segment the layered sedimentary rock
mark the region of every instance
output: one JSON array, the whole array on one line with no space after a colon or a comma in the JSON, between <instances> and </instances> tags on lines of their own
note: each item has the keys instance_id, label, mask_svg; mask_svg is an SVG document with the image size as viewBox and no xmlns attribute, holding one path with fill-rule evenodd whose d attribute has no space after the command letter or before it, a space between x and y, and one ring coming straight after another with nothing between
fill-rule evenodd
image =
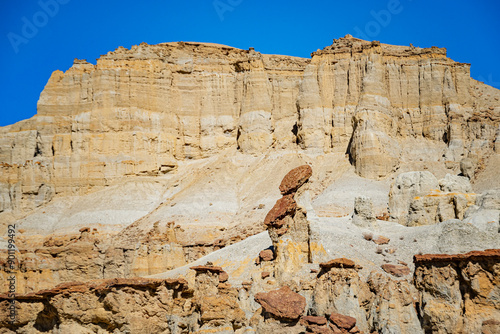
<instances>
[{"instance_id":1,"label":"layered sedimentary rock","mask_svg":"<svg viewBox=\"0 0 500 334\"><path fill-rule=\"evenodd\" d=\"M372 178L384 177L397 168L402 161L420 160L420 150L426 149L429 161L445 160L457 163L469 156L476 161L495 148L499 121L499 91L470 79L468 64L457 63L446 57L446 49L397 46L365 41L348 36L313 54L311 59L260 54L252 49L244 50L213 44L187 43L142 44L129 49L121 48L100 57L95 65L78 59L67 72L55 71L40 96L37 116L1 129L0 161L2 165L0 207L3 211L16 209L28 210L48 202L56 194L83 193L126 176L155 175L174 171L179 161L209 157L229 147L236 147L245 153L257 154L271 148L299 148L321 152L347 152L359 175Z\"/></svg>"},{"instance_id":2,"label":"layered sedimentary rock","mask_svg":"<svg viewBox=\"0 0 500 334\"><path fill-rule=\"evenodd\" d=\"M39 99L37 116L0 129L0 215L2 231L11 223L16 225L16 276L20 320L11 327L3 317L4 332L19 331L160 332L257 332L261 333L342 332L422 333L426 331L497 331L495 295L498 273L492 260L471 259L450 260L445 270L438 262L412 262L407 259L420 250L455 253L498 246L499 191L488 189L498 184L497 160L500 138L500 91L469 78L469 65L451 61L444 49L395 46L345 36L307 59L264 54L215 44L169 43L120 48L98 59L96 65L78 59L67 72L54 71ZM268 228L271 240L241 264L231 263L233 255L227 255L226 262L193 267L184 279L162 281L110 280L53 287L60 282L154 275L180 267ZM276 316L269 309L261 308L256 294L285 290L307 304L291 317ZM453 278L453 299L442 301L440 275ZM7 287L8 262L1 260L1 284ZM447 319L432 303L453 309L454 319ZM312 203L319 198L332 211L315 212ZM474 194L474 182L480 177L488 186ZM359 190L344 208L345 196ZM414 285L407 281L416 267ZM8 241L1 240L3 255ZM392 179L388 204L385 199Z\"/></svg>"},{"instance_id":3,"label":"layered sedimentary rock","mask_svg":"<svg viewBox=\"0 0 500 334\"><path fill-rule=\"evenodd\" d=\"M248 284L233 286L224 281L222 268L210 265L192 267L196 274L187 279L115 279L63 284L53 289L16 296L16 321L10 324L8 307L11 299L6 295L0 295L2 333L9 333L31 331L54 333L65 331L112 333L133 332L156 333L160 332L175 333L374 333L497 333L500 325L497 320L499 316L498 294L500 273L498 269L500 256L499 249L455 255L433 254L415 256L415 272L413 281L396 280L378 272L372 272L367 280L360 276L358 266L348 259L333 260L322 272L304 279L292 289L286 286L267 292Z\"/></svg>"},{"instance_id":4,"label":"layered sedimentary rock","mask_svg":"<svg viewBox=\"0 0 500 334\"><path fill-rule=\"evenodd\" d=\"M463 176L456 176L448 174L442 179L438 181L436 177L428 171L422 172L409 172L399 174L391 186L389 197L389 210L393 219L406 226L415 226L433 224L453 219L464 219L467 209L475 204L477 195L472 192L469 179Z\"/></svg>"},{"instance_id":5,"label":"layered sedimentary rock","mask_svg":"<svg viewBox=\"0 0 500 334\"><path fill-rule=\"evenodd\" d=\"M416 265L414 280L415 287L420 291L418 309L422 321L422 325L426 332L439 333L494 333L500 331L500 302L500 249L481 252L473 252L457 255L416 255L414 260Z\"/></svg>"},{"instance_id":6,"label":"layered sedimentary rock","mask_svg":"<svg viewBox=\"0 0 500 334\"><path fill-rule=\"evenodd\" d=\"M292 130L296 115L296 100L303 68L309 60L294 57L263 55L257 52L210 44L188 43L167 43L152 46L143 43L130 49L119 48L98 59L96 66L78 59L67 72L55 71L40 96L37 115L31 119L2 129L0 159L2 163L3 210L18 208L32 208L49 201L54 194L83 193L94 187L108 185L118 178L137 175L157 175L174 171L179 160L197 159L214 155L229 147L238 147L245 153L259 153L268 148L276 141L276 146L288 147L295 142Z\"/></svg>"},{"instance_id":7,"label":"layered sedimentary rock","mask_svg":"<svg viewBox=\"0 0 500 334\"><path fill-rule=\"evenodd\" d=\"M463 156L492 149L498 123L497 95L486 96L491 106L481 105L476 97L482 89L469 78L469 65L457 63L446 57L446 50L439 48L421 48L385 45L378 42L366 42L347 36L324 49L314 53L310 63L305 70L299 102L300 109L299 134L303 147L347 152L360 175L373 178L383 177L398 167L401 160L417 158L418 150L409 151L407 145L414 139L426 138L437 144L434 148L444 152L446 160L457 161ZM484 113L491 113L494 117L481 125L477 123Z\"/></svg>"},{"instance_id":8,"label":"layered sedimentary rock","mask_svg":"<svg viewBox=\"0 0 500 334\"><path fill-rule=\"evenodd\" d=\"M314 247L310 229L318 227L311 225L302 205L308 183L313 174L310 165L301 165L286 174L279 187L282 197L263 219L274 247L252 254L260 260L254 263L232 264L232 259L224 258L226 268L207 261L201 265L190 266L186 276L166 279L150 278L112 279L78 283L65 283L54 288L16 296L0 295L1 312L0 317L3 332L53 332L68 331L114 333L139 331L149 333L353 333L460 333L498 331L498 308L499 268L500 253L498 249L451 255L445 254L415 255L413 281L407 279L412 270L406 263L381 265L381 269L374 269L368 255L363 261L369 266L368 270L351 259L337 258L318 263L314 248L323 247L320 243ZM495 194L487 194L481 197L479 211L497 207ZM233 284L244 268L249 271L250 279ZM391 239L380 236L372 241L380 245L389 245ZM92 236L90 229L82 229L80 239L87 240ZM351 240L323 240L325 247L332 243L355 242ZM15 321L10 321L10 306L15 299ZM343 227L349 229L357 226L352 223ZM450 187L455 183L442 182ZM297 219L297 212L303 213ZM323 249L323 256L329 255Z\"/></svg>"}]
</instances>

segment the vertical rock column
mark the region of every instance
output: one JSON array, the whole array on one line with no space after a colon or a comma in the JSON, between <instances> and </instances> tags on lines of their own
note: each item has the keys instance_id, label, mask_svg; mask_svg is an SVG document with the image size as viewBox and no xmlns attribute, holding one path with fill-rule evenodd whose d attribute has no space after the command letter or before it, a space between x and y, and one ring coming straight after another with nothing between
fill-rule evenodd
<instances>
[{"instance_id":1,"label":"vertical rock column","mask_svg":"<svg viewBox=\"0 0 500 334\"><path fill-rule=\"evenodd\" d=\"M381 55L372 53L366 61L366 73L362 81L362 90L359 103L356 110L353 120L353 125L354 131L349 151L352 162L355 165L356 171L361 177L376 178L382 178L395 169L398 163L401 150L398 143L392 136L395 131L395 127L391 111L391 105L385 89L381 84L384 80L385 73Z\"/></svg>"},{"instance_id":2,"label":"vertical rock column","mask_svg":"<svg viewBox=\"0 0 500 334\"><path fill-rule=\"evenodd\" d=\"M305 209L298 205L296 201L296 195L304 191L306 183L312 174L311 166L303 165L292 170L285 176L279 188L283 196L276 203L266 216L264 223L273 242L275 257L275 277L281 279L295 272L301 268L304 263L308 263L310 255L309 242L309 222L307 221Z\"/></svg>"},{"instance_id":3,"label":"vertical rock column","mask_svg":"<svg viewBox=\"0 0 500 334\"><path fill-rule=\"evenodd\" d=\"M266 73L264 69L264 65L261 53L252 53L248 62L239 63L237 70L244 72L243 77L243 99L241 109L241 114L239 119L238 136L237 140L238 146L244 153L257 154L262 152L271 146L274 142L273 131L274 131L272 118L271 87Z\"/></svg>"}]
</instances>

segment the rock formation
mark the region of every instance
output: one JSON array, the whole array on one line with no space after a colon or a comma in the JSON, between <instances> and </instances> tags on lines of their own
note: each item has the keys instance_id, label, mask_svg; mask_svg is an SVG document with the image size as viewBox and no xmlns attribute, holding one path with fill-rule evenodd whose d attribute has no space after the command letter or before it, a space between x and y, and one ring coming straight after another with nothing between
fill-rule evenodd
<instances>
[{"instance_id":1,"label":"rock formation","mask_svg":"<svg viewBox=\"0 0 500 334\"><path fill-rule=\"evenodd\" d=\"M255 295L255 300L263 306L264 311L279 319L286 320L298 320L304 312L306 304L306 301L304 297L292 291L287 287L281 287L283 288L265 293L259 293Z\"/></svg>"},{"instance_id":2,"label":"rock formation","mask_svg":"<svg viewBox=\"0 0 500 334\"><path fill-rule=\"evenodd\" d=\"M265 217L264 224L267 228L270 237L272 241L275 254L275 275L280 278L284 275L289 275L300 269L301 265L310 261L310 254L309 223L307 219L305 208L297 204L298 197L304 191L303 187L312 175L312 168L308 165L304 165L291 170L283 179L279 187L283 197L277 201L274 206Z\"/></svg>"},{"instance_id":3,"label":"rock formation","mask_svg":"<svg viewBox=\"0 0 500 334\"><path fill-rule=\"evenodd\" d=\"M310 165L302 165L286 174L280 186L282 196L264 219L276 257L270 249L254 253L260 261L246 265L252 279L234 285L230 282L244 267L228 270L207 260L205 264L190 266L186 277L113 279L93 281L85 283L65 283L51 289L15 296L16 321L10 322L9 306L14 298L6 294L0 296L0 303L3 307L0 320L5 333L36 331L48 332L69 331L113 333L117 332L218 333L371 333L375 332L408 333L460 333L496 331L498 327L496 320L500 315L498 302L500 250L496 249L452 255L444 254L415 255L413 281L405 279L412 271L406 263L381 265L383 271L373 268L368 260L369 271L351 259L339 258L316 264L307 245L311 245L310 226L303 208L295 202L305 193L305 186L312 174ZM486 195L480 203L486 209L495 202L491 195ZM380 245L390 244L391 238L380 236L373 240ZM90 228L81 230L82 238L89 238ZM296 212L302 212L298 220ZM329 246L326 238L323 245ZM317 265L321 270L312 270ZM265 269L272 268L272 274ZM357 227L353 221L350 226Z\"/></svg>"},{"instance_id":4,"label":"rock formation","mask_svg":"<svg viewBox=\"0 0 500 334\"><path fill-rule=\"evenodd\" d=\"M85 193L128 176L162 175L174 172L181 161L213 156L230 147L238 147L242 152L256 154L271 148L300 148L322 152L347 152L358 173L363 177L382 178L399 167L401 161L420 161L423 149L431 162L440 158L443 151L446 160L458 165L464 156L476 160L495 147L499 122L498 91L469 78L469 64L457 63L446 57L446 50L441 48L413 48L365 41L348 36L334 41L332 45L312 54L311 59L271 55L214 44L186 43L141 44L130 49L121 48L100 57L95 65L78 59L67 72L55 71L40 96L37 115L31 119L1 129L2 192L0 209L7 210L30 210L50 201L54 195Z\"/></svg>"},{"instance_id":5,"label":"rock formation","mask_svg":"<svg viewBox=\"0 0 500 334\"><path fill-rule=\"evenodd\" d=\"M464 219L465 215L467 209L475 204L476 198L476 194L472 192L469 180L465 177L446 174L445 178L438 181L436 177L430 172L408 172L399 175L391 186L391 190L389 196L389 209L391 213L391 217L398 220L402 224L408 226L416 226L429 224L433 224L453 219Z\"/></svg>"},{"instance_id":6,"label":"rock formation","mask_svg":"<svg viewBox=\"0 0 500 334\"><path fill-rule=\"evenodd\" d=\"M424 330L434 333L484 333L489 331L493 333L500 331L500 325L497 321L500 317L500 305L498 301L500 297L500 249L456 255L416 255L414 260L416 265L414 280L414 285L420 290L418 309Z\"/></svg>"},{"instance_id":7,"label":"rock formation","mask_svg":"<svg viewBox=\"0 0 500 334\"><path fill-rule=\"evenodd\" d=\"M362 227L374 227L376 221L376 217L373 213L373 206L372 202L370 198L365 196L356 197L354 205L353 222L356 225Z\"/></svg>"},{"instance_id":8,"label":"rock formation","mask_svg":"<svg viewBox=\"0 0 500 334\"><path fill-rule=\"evenodd\" d=\"M95 65L77 59L67 72L54 71L41 95L35 117L0 128L0 224L4 237L1 241L0 333L95 333L497 333L499 313L500 181L500 91L470 78L469 66L446 58L446 49L397 46L345 36L307 58L272 55L215 44L178 42L120 48L100 57ZM7 293L15 280L16 322L8 322L13 299Z\"/></svg>"}]
</instances>

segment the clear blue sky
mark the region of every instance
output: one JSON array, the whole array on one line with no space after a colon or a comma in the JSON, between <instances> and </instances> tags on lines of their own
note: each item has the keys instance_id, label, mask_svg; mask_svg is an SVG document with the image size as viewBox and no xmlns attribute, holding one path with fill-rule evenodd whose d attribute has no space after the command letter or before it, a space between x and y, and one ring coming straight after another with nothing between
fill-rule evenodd
<instances>
[{"instance_id":1,"label":"clear blue sky","mask_svg":"<svg viewBox=\"0 0 500 334\"><path fill-rule=\"evenodd\" d=\"M472 77L500 88L500 2L496 0L471 1L409 0L304 1L216 0L197 1L193 0L148 0L142 1L116 0L0 0L0 68L1 72L0 95L0 126L10 124L30 117L36 113L36 103L40 94L52 72L57 69L65 71L71 66L74 58L85 59L95 64L95 59L119 46L129 47L144 42L151 44L174 41L194 41L219 43L246 49L253 47L259 52L309 57L311 52L331 44L332 40L350 34L385 43L425 47L436 46L447 48L449 57L456 61L470 63Z\"/></svg>"}]
</instances>

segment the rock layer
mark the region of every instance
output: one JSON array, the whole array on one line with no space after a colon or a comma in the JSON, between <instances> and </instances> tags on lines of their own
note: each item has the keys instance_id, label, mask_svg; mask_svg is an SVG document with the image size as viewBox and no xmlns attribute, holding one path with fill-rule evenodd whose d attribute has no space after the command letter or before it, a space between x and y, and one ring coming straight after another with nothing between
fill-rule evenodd
<instances>
[{"instance_id":1,"label":"rock layer","mask_svg":"<svg viewBox=\"0 0 500 334\"><path fill-rule=\"evenodd\" d=\"M16 224L16 257L19 319L16 324L8 324L6 313L0 313L2 332L200 332L244 333L357 332L405 333L490 332L498 329L498 257L491 252L471 255L416 257L414 265L396 264L400 253L417 252L417 248L458 252L496 243L498 232L499 191L491 190L476 196L472 191L475 179L486 172L496 175L487 160L499 152L499 91L469 78L469 66L447 58L445 49L396 46L359 40L347 35L307 59L270 55L213 44L187 43L142 44L129 49L120 48L99 58L95 65L77 59L67 72L55 71L40 96L36 117L0 129L0 215L3 231L9 223ZM376 197L394 176L389 203L390 217L406 226L377 221L369 198L358 198L353 217L317 216L311 202L345 175L359 186L370 177ZM59 282L100 278L142 276L162 273L262 231L266 227L273 245L258 258L260 252L271 244L262 245L236 270L231 256L215 265L194 266L184 278L169 280L127 279L68 284L52 288ZM259 308L259 299L287 285L301 310L276 297L284 306ZM393 233L373 240L368 228L395 229ZM356 326L343 326L332 313L356 319ZM1 261L3 284L9 275L6 261ZM1 296L2 311L7 310L8 296ZM378 212L386 203L374 196ZM423 226L410 230L408 226L440 224L434 229ZM280 185L278 175L284 175L292 166L301 166L287 173ZM250 267L249 274L240 280L241 269ZM437 246L432 248L423 239L433 240ZM413 283L406 280L415 268ZM322 232L333 240L324 243ZM7 241L0 241L6 255Z\"/></svg>"},{"instance_id":2,"label":"rock layer","mask_svg":"<svg viewBox=\"0 0 500 334\"><path fill-rule=\"evenodd\" d=\"M491 327L495 328L494 320L500 319L500 305L498 301L500 297L500 249L477 251L459 255L438 254L416 255L414 261L416 265L414 283L420 294L418 310L425 330L434 333L484 333Z\"/></svg>"},{"instance_id":3,"label":"rock layer","mask_svg":"<svg viewBox=\"0 0 500 334\"><path fill-rule=\"evenodd\" d=\"M67 72L55 71L40 96L36 117L0 129L1 194L0 210L29 210L48 202L56 195L83 193L127 176L159 175L173 172L180 161L210 157L229 147L239 148L243 153L258 154L268 149L297 148L322 152L347 152L358 173L363 177L382 178L398 168L400 161L419 161L421 149L426 149L430 161L439 160L444 151L445 160L459 164L463 157L470 157L474 162L494 148L499 121L499 91L470 79L469 65L455 62L446 57L446 49L396 46L361 40L347 36L333 41L332 45L312 54L311 59L271 55L214 44L186 43L141 44L130 49L121 48L100 57L95 65L77 59Z\"/></svg>"}]
</instances>

